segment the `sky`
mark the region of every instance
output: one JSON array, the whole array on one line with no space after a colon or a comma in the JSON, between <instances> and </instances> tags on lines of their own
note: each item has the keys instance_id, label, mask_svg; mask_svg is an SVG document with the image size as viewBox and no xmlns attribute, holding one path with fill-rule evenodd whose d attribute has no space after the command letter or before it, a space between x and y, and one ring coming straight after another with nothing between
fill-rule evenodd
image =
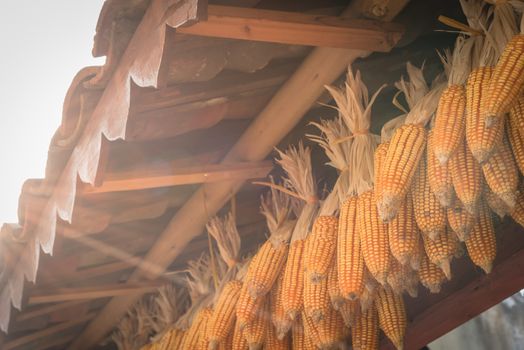
<instances>
[{"instance_id":1,"label":"sky","mask_svg":"<svg viewBox=\"0 0 524 350\"><path fill-rule=\"evenodd\" d=\"M14 1L0 0L1 9L0 14L0 167L0 222L18 222L17 213L18 199L23 181L28 178L43 178L49 143L61 120L62 104L67 90L73 77L82 67L103 64L104 58L93 58L91 52L96 23L104 0L18 0Z\"/></svg>"}]
</instances>

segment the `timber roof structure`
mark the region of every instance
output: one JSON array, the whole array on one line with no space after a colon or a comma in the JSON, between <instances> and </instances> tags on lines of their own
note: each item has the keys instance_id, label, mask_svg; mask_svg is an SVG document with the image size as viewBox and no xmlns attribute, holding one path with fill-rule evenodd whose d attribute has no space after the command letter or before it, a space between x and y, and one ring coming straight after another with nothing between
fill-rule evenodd
<instances>
[{"instance_id":1,"label":"timber roof structure","mask_svg":"<svg viewBox=\"0 0 524 350\"><path fill-rule=\"evenodd\" d=\"M459 17L458 1L392 0L330 0L326 1L224 0L208 1L192 0L106 0L98 21L92 55L107 57L103 67L85 67L74 77L64 101L62 122L51 141L45 178L26 180L19 199L19 222L2 226L0 241L0 326L8 335L0 335L0 349L58 349L113 348L103 342L129 308L144 294L154 291L168 279L170 271L179 270L208 248L208 238L203 233L206 222L235 198L243 253L251 250L264 240L266 227L259 210L259 198L264 189L250 182L280 172L271 161L274 149L295 143L310 129L309 122L335 113L322 105L331 101L323 85L339 82L351 62L360 71L372 91L385 82L389 84L377 101L372 129L376 131L392 117L393 84L404 72L406 60L426 65L428 74L436 74L440 64L435 50L452 46L454 35L437 32L436 14ZM524 230L510 219L497 223L498 254L492 274L484 275L465 258L453 261L454 278L436 295L420 289L418 298L406 300L410 324L406 338L406 349L418 349L524 287ZM323 167L317 178L330 185L336 175ZM322 152L314 147L313 159L319 165L326 162Z\"/></svg>"}]
</instances>

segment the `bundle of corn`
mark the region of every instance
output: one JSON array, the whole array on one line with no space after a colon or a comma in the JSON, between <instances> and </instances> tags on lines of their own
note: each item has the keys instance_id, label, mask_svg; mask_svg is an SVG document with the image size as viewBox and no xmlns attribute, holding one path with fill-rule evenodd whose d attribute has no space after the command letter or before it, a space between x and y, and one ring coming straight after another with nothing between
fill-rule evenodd
<instances>
[{"instance_id":1,"label":"bundle of corn","mask_svg":"<svg viewBox=\"0 0 524 350\"><path fill-rule=\"evenodd\" d=\"M376 300L375 301L375 305L378 314L379 326L397 349L403 349L403 341L407 324L407 319L404 302L401 296L397 295L388 287L379 287Z\"/></svg>"},{"instance_id":2,"label":"bundle of corn","mask_svg":"<svg viewBox=\"0 0 524 350\"><path fill-rule=\"evenodd\" d=\"M439 293L441 288L442 283L446 280L446 276L440 267L431 262L425 253L422 255L420 267L418 271L419 280L423 286L430 290L431 293Z\"/></svg>"},{"instance_id":3,"label":"bundle of corn","mask_svg":"<svg viewBox=\"0 0 524 350\"><path fill-rule=\"evenodd\" d=\"M483 269L487 273L491 273L492 265L496 255L496 240L495 233L490 211L486 205L482 204L480 211L479 218L468 238L465 242L468 253L471 259L475 264Z\"/></svg>"},{"instance_id":4,"label":"bundle of corn","mask_svg":"<svg viewBox=\"0 0 524 350\"><path fill-rule=\"evenodd\" d=\"M371 350L378 349L379 341L379 323L377 311L373 304L369 309L361 314L357 319L354 325L351 329L352 339L352 348L355 350Z\"/></svg>"},{"instance_id":5,"label":"bundle of corn","mask_svg":"<svg viewBox=\"0 0 524 350\"><path fill-rule=\"evenodd\" d=\"M441 206L437 199L434 195L429 186L428 175L426 168L426 158L424 155L420 161L419 168L416 173L411 195L413 202L414 211L416 223L423 234L425 236L432 240L441 234L446 230L446 212L445 208Z\"/></svg>"},{"instance_id":6,"label":"bundle of corn","mask_svg":"<svg viewBox=\"0 0 524 350\"><path fill-rule=\"evenodd\" d=\"M441 83L435 82L433 87L428 93L428 87L422 75L422 71L408 64L408 74L410 74L410 82L406 83L403 79L396 85L405 95L411 108L403 125L396 129L392 137L382 166L379 186L381 190L380 196L377 200L378 211L381 219L386 222L390 221L396 216L401 205L405 199L426 146L426 135L425 124L429 121L437 106L440 95L444 87ZM422 91L416 91L417 87Z\"/></svg>"},{"instance_id":7,"label":"bundle of corn","mask_svg":"<svg viewBox=\"0 0 524 350\"><path fill-rule=\"evenodd\" d=\"M517 102L510 111L508 121L508 136L516 162L522 175L524 172L524 96L521 96Z\"/></svg>"},{"instance_id":8,"label":"bundle of corn","mask_svg":"<svg viewBox=\"0 0 524 350\"><path fill-rule=\"evenodd\" d=\"M441 164L435 155L434 142L434 136L433 131L429 131L427 142L427 174L429 186L434 195L442 207L447 207L451 206L454 200L455 196L451 174L449 168L449 163Z\"/></svg>"},{"instance_id":9,"label":"bundle of corn","mask_svg":"<svg viewBox=\"0 0 524 350\"><path fill-rule=\"evenodd\" d=\"M461 146L457 151L450 161L450 170L455 191L459 200L462 202L467 212L474 216L477 216L479 203L482 193L482 172L480 166L471 153L471 152L464 141Z\"/></svg>"},{"instance_id":10,"label":"bundle of corn","mask_svg":"<svg viewBox=\"0 0 524 350\"><path fill-rule=\"evenodd\" d=\"M318 201L316 196L317 190L315 181L312 172L311 157L309 148L304 148L301 143L297 148L291 148L285 153L280 152L281 158L279 162L286 173L287 177L284 181L287 188L300 198L304 200L305 204L296 214L297 218L296 224L293 230L287 260L283 269L282 301L285 313L294 321L302 310L303 304L304 272L304 260L305 242L318 209Z\"/></svg>"},{"instance_id":11,"label":"bundle of corn","mask_svg":"<svg viewBox=\"0 0 524 350\"><path fill-rule=\"evenodd\" d=\"M439 100L436 112L433 133L432 147L435 156L441 165L445 165L457 149L464 138L465 127L466 94L464 85L471 69L471 51L473 46L474 40L467 39L460 34L457 39L452 54L448 50L441 58L448 76L448 85L444 90Z\"/></svg>"},{"instance_id":12,"label":"bundle of corn","mask_svg":"<svg viewBox=\"0 0 524 350\"><path fill-rule=\"evenodd\" d=\"M522 54L524 50L524 19L522 19L520 33L517 34L516 18L512 3L506 2L501 2L497 1L495 4L495 13L493 27L497 32L493 34L494 38L499 49L503 48L488 85L486 102L482 106L482 110L481 114L485 121L487 127L492 127L499 122L517 101L524 85L524 60L522 60ZM519 3L519 8L523 5Z\"/></svg>"}]
</instances>

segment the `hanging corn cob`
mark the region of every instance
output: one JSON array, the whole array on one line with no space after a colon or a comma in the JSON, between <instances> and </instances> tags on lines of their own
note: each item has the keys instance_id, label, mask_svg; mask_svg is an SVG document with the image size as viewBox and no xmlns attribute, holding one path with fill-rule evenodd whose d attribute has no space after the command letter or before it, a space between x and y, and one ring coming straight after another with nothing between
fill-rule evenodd
<instances>
[{"instance_id":1,"label":"hanging corn cob","mask_svg":"<svg viewBox=\"0 0 524 350\"><path fill-rule=\"evenodd\" d=\"M306 315L303 315L304 323L304 328L306 336L309 335L318 349L329 349L340 348L344 343L344 341L348 334L341 316L338 312L331 308L329 308L328 312L322 320L316 323Z\"/></svg>"},{"instance_id":2,"label":"hanging corn cob","mask_svg":"<svg viewBox=\"0 0 524 350\"><path fill-rule=\"evenodd\" d=\"M269 303L265 300L260 310L257 314L253 321L247 324L243 329L243 334L248 344L250 350L256 350L261 349L264 344L266 337L267 332L267 328L271 326L269 311Z\"/></svg>"},{"instance_id":3,"label":"hanging corn cob","mask_svg":"<svg viewBox=\"0 0 524 350\"><path fill-rule=\"evenodd\" d=\"M295 320L297 316L300 312L303 306L303 292L304 282L303 259L303 254L305 242L302 238L291 243L285 268L283 272L283 284L281 290L282 297L281 298L283 304L284 312L288 315L291 320Z\"/></svg>"},{"instance_id":4,"label":"hanging corn cob","mask_svg":"<svg viewBox=\"0 0 524 350\"><path fill-rule=\"evenodd\" d=\"M288 195L279 192L271 187L271 192L261 199L261 212L265 216L270 234L269 239L264 243L253 257L249 266L244 282L250 295L254 298L258 298L267 294L270 290L281 271L285 263L288 250L288 244L295 222L289 219L291 212L290 199ZM293 152L300 152L297 150L290 150L289 158ZM281 157L287 157L289 156L281 152Z\"/></svg>"},{"instance_id":5,"label":"hanging corn cob","mask_svg":"<svg viewBox=\"0 0 524 350\"><path fill-rule=\"evenodd\" d=\"M260 312L264 302L266 296L256 298L256 299L252 297L248 290L245 283L240 292L239 298L237 302L236 309L236 314L237 324L240 328L242 330L256 318L258 313Z\"/></svg>"},{"instance_id":6,"label":"hanging corn cob","mask_svg":"<svg viewBox=\"0 0 524 350\"><path fill-rule=\"evenodd\" d=\"M204 307L198 311L192 321L190 326L187 331L181 349L186 350L192 350L201 349L202 345L205 341L205 330L207 323L210 318L212 314L212 309L208 307Z\"/></svg>"},{"instance_id":7,"label":"hanging corn cob","mask_svg":"<svg viewBox=\"0 0 524 350\"><path fill-rule=\"evenodd\" d=\"M328 270L336 251L337 232L338 218L333 215L322 215L322 211L325 206L323 205L320 212L320 216L315 220L312 231L307 238L304 253L304 268L306 275L305 279L312 283L319 283L327 278ZM333 196L332 198L338 201L337 197Z\"/></svg>"},{"instance_id":8,"label":"hanging corn cob","mask_svg":"<svg viewBox=\"0 0 524 350\"><path fill-rule=\"evenodd\" d=\"M248 344L238 323L238 321L234 326L232 346L232 350L248 350L249 348Z\"/></svg>"},{"instance_id":9,"label":"hanging corn cob","mask_svg":"<svg viewBox=\"0 0 524 350\"><path fill-rule=\"evenodd\" d=\"M466 240L472 230L476 220L476 218L466 211L464 207L461 202L457 202L452 206L447 209L447 214L448 222L450 227L457 236L458 239L462 242Z\"/></svg>"},{"instance_id":10,"label":"hanging corn cob","mask_svg":"<svg viewBox=\"0 0 524 350\"><path fill-rule=\"evenodd\" d=\"M354 326L351 328L352 340L352 348L355 350L373 350L378 349L379 341L379 323L377 311L373 304L368 310L362 313L356 321Z\"/></svg>"},{"instance_id":11,"label":"hanging corn cob","mask_svg":"<svg viewBox=\"0 0 524 350\"><path fill-rule=\"evenodd\" d=\"M345 299L343 304L339 307L338 311L342 317L343 320L346 327L349 328L353 327L358 317L360 317L361 311L361 306L359 300L349 300Z\"/></svg>"},{"instance_id":12,"label":"hanging corn cob","mask_svg":"<svg viewBox=\"0 0 524 350\"><path fill-rule=\"evenodd\" d=\"M468 238L465 242L468 253L471 259L475 264L483 269L487 273L491 273L492 265L496 255L496 239L493 225L490 211L484 203L480 210L479 218Z\"/></svg>"},{"instance_id":13,"label":"hanging corn cob","mask_svg":"<svg viewBox=\"0 0 524 350\"><path fill-rule=\"evenodd\" d=\"M346 300L342 294L339 286L337 266L336 265L336 257L333 263L330 267L328 273L328 294L331 302L331 306L337 311L345 304Z\"/></svg>"},{"instance_id":14,"label":"hanging corn cob","mask_svg":"<svg viewBox=\"0 0 524 350\"><path fill-rule=\"evenodd\" d=\"M283 283L283 274L281 273L274 286L270 294L270 310L272 325L275 329L274 335L280 340L284 339L286 335L291 328L292 324L292 321L289 316L285 311L283 305L282 285Z\"/></svg>"},{"instance_id":15,"label":"hanging corn cob","mask_svg":"<svg viewBox=\"0 0 524 350\"><path fill-rule=\"evenodd\" d=\"M416 265L416 256L415 251L419 243L420 234L418 230L411 196L407 196L409 197L403 202L398 214L388 225L388 237L389 247L392 255L401 265Z\"/></svg>"},{"instance_id":16,"label":"hanging corn cob","mask_svg":"<svg viewBox=\"0 0 524 350\"><path fill-rule=\"evenodd\" d=\"M284 350L288 350L290 347L290 337L286 334L280 340L277 336L276 330L273 326L269 320L269 324L266 327L266 332L264 348L267 349Z\"/></svg>"},{"instance_id":17,"label":"hanging corn cob","mask_svg":"<svg viewBox=\"0 0 524 350\"><path fill-rule=\"evenodd\" d=\"M223 288L217 301L215 304L214 311L208 326L208 331L209 349L212 350L218 347L219 343L224 342L227 337L233 330L235 319L236 302L237 302L242 286L242 282L235 280L233 280L226 283L225 287Z\"/></svg>"},{"instance_id":18,"label":"hanging corn cob","mask_svg":"<svg viewBox=\"0 0 524 350\"><path fill-rule=\"evenodd\" d=\"M524 96L521 96L515 104L510 111L507 126L508 124L508 136L515 159L521 173L524 174Z\"/></svg>"},{"instance_id":19,"label":"hanging corn cob","mask_svg":"<svg viewBox=\"0 0 524 350\"><path fill-rule=\"evenodd\" d=\"M440 57L447 69L448 81L448 85L441 95L436 112L434 128L433 129L433 151L435 156L441 165L445 165L459 146L464 138L465 124L466 94L464 84L471 69L471 50L475 39L467 39L461 35L456 40L452 54L448 51Z\"/></svg>"},{"instance_id":20,"label":"hanging corn cob","mask_svg":"<svg viewBox=\"0 0 524 350\"><path fill-rule=\"evenodd\" d=\"M379 284L373 277L370 273L366 268L364 273L365 287L363 292L359 299L361 307L361 311L364 312L373 304Z\"/></svg>"},{"instance_id":21,"label":"hanging corn cob","mask_svg":"<svg viewBox=\"0 0 524 350\"><path fill-rule=\"evenodd\" d=\"M317 282L312 282L306 278L304 281L304 311L307 316L312 319L313 322L316 323L323 319L327 311L331 306L328 287L328 279L326 278L321 280Z\"/></svg>"},{"instance_id":22,"label":"hanging corn cob","mask_svg":"<svg viewBox=\"0 0 524 350\"><path fill-rule=\"evenodd\" d=\"M421 260L421 264L418 272L420 281L423 286L429 289L431 293L439 293L442 283L446 280L446 276L440 267L431 262L425 253L424 253Z\"/></svg>"},{"instance_id":23,"label":"hanging corn cob","mask_svg":"<svg viewBox=\"0 0 524 350\"><path fill-rule=\"evenodd\" d=\"M455 235L448 230L444 230L433 239L430 239L423 236L423 239L425 251L431 262L435 264L441 268L449 280L451 277L451 273L450 264L452 259L457 251L458 241Z\"/></svg>"},{"instance_id":24,"label":"hanging corn cob","mask_svg":"<svg viewBox=\"0 0 524 350\"><path fill-rule=\"evenodd\" d=\"M391 268L387 278L387 283L393 292L400 295L405 291L412 297L416 297L418 293L417 288L418 280L416 272L408 265L402 265L394 259L392 259Z\"/></svg>"},{"instance_id":25,"label":"hanging corn cob","mask_svg":"<svg viewBox=\"0 0 524 350\"><path fill-rule=\"evenodd\" d=\"M401 350L403 347L403 341L407 324L407 319L405 309L404 302L401 296L397 295L388 287L379 287L379 288L375 302L375 306L377 310L380 327L396 348Z\"/></svg>"},{"instance_id":26,"label":"hanging corn cob","mask_svg":"<svg viewBox=\"0 0 524 350\"><path fill-rule=\"evenodd\" d=\"M417 91L419 98L413 105L405 120L405 124L397 129L393 135L381 170L380 187L381 191L380 196L377 200L377 205L380 217L384 221L391 221L396 215L401 204L405 199L412 182L420 160L424 152L426 143L426 131L424 127L437 107L438 101L443 88L443 84L438 84L420 98L421 92ZM402 80L397 85L407 97L417 86L422 85L421 90L428 90L420 69L410 68L409 72L416 71L410 75L410 84ZM408 101L413 99L410 95Z\"/></svg>"},{"instance_id":27,"label":"hanging corn cob","mask_svg":"<svg viewBox=\"0 0 524 350\"><path fill-rule=\"evenodd\" d=\"M414 212L417 225L424 235L431 239L435 239L439 235L446 230L446 210L440 204L432 192L429 185L425 157L422 157L415 178L411 195L413 202Z\"/></svg>"},{"instance_id":28,"label":"hanging corn cob","mask_svg":"<svg viewBox=\"0 0 524 350\"><path fill-rule=\"evenodd\" d=\"M475 216L477 215L479 203L482 192L482 173L479 165L464 142L450 161L450 170L453 182L454 188L458 198L463 204L466 210L471 214Z\"/></svg>"},{"instance_id":29,"label":"hanging corn cob","mask_svg":"<svg viewBox=\"0 0 524 350\"><path fill-rule=\"evenodd\" d=\"M316 350L316 348L309 337L306 338L305 330L303 324L302 320L300 316L298 316L296 322L293 323L292 330L292 350Z\"/></svg>"},{"instance_id":30,"label":"hanging corn cob","mask_svg":"<svg viewBox=\"0 0 524 350\"><path fill-rule=\"evenodd\" d=\"M449 163L441 164L435 155L434 145L434 137L433 130L428 132L427 147L427 174L429 186L434 195L442 207L449 207L454 200L455 196L453 185L449 168Z\"/></svg>"},{"instance_id":31,"label":"hanging corn cob","mask_svg":"<svg viewBox=\"0 0 524 350\"><path fill-rule=\"evenodd\" d=\"M510 208L507 205L503 200L491 191L486 184L484 187L483 195L490 209L502 219L511 212ZM518 197L518 192L517 195Z\"/></svg>"},{"instance_id":32,"label":"hanging corn cob","mask_svg":"<svg viewBox=\"0 0 524 350\"><path fill-rule=\"evenodd\" d=\"M519 35L517 30L516 17L512 5L508 2L497 2L495 5L495 14L492 26L496 32L492 34L501 54L495 67L487 89L487 97L486 101L483 105L481 114L485 121L487 127L491 127L496 123L501 120L516 102L524 86L524 61L521 56L524 52L524 36L522 33L524 26L521 22L521 29Z\"/></svg>"}]
</instances>

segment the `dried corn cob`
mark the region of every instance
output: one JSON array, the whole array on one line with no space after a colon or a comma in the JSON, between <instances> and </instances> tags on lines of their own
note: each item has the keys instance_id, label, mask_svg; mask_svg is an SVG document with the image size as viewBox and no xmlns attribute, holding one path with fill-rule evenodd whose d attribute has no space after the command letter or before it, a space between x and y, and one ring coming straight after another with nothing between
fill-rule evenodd
<instances>
[{"instance_id":1,"label":"dried corn cob","mask_svg":"<svg viewBox=\"0 0 524 350\"><path fill-rule=\"evenodd\" d=\"M348 331L345 326L344 322L340 314L335 310L330 307L325 316L316 326L319 338L319 342L320 343L316 344L318 348L323 349L332 349L340 348L343 346L345 338L348 336Z\"/></svg>"},{"instance_id":2,"label":"dried corn cob","mask_svg":"<svg viewBox=\"0 0 524 350\"><path fill-rule=\"evenodd\" d=\"M407 318L405 310L404 302L401 296L397 295L388 287L379 287L375 304L377 310L380 327L388 338L390 339L397 349L403 349L403 341L407 324Z\"/></svg>"},{"instance_id":3,"label":"dried corn cob","mask_svg":"<svg viewBox=\"0 0 524 350\"><path fill-rule=\"evenodd\" d=\"M293 323L292 330L292 350L316 350L316 348L309 337L306 338L304 327L301 317L297 315L297 321Z\"/></svg>"},{"instance_id":4,"label":"dried corn cob","mask_svg":"<svg viewBox=\"0 0 524 350\"><path fill-rule=\"evenodd\" d=\"M524 96L521 96L516 104L512 108L510 111L508 121L508 136L515 159L518 166L520 170L521 174L524 174Z\"/></svg>"},{"instance_id":5,"label":"dried corn cob","mask_svg":"<svg viewBox=\"0 0 524 350\"><path fill-rule=\"evenodd\" d=\"M266 328L266 333L264 347L265 349L286 350L290 349L290 340L288 335L286 333L280 340L277 336L276 330L272 324L268 324Z\"/></svg>"},{"instance_id":6,"label":"dried corn cob","mask_svg":"<svg viewBox=\"0 0 524 350\"><path fill-rule=\"evenodd\" d=\"M366 267L365 272L365 287L363 292L359 299L361 307L361 311L364 312L373 304L379 284L372 276Z\"/></svg>"},{"instance_id":7,"label":"dried corn cob","mask_svg":"<svg viewBox=\"0 0 524 350\"><path fill-rule=\"evenodd\" d=\"M227 338L228 334L232 333L235 322L235 313L237 301L239 297L242 286L240 281L233 280L226 283L214 307L214 311L208 326L208 331L209 349L212 350L216 348L218 344L222 342Z\"/></svg>"},{"instance_id":8,"label":"dried corn cob","mask_svg":"<svg viewBox=\"0 0 524 350\"><path fill-rule=\"evenodd\" d=\"M442 270L436 265L432 263L429 259L425 253L421 260L421 264L418 272L420 281L423 286L430 290L431 293L439 293L441 288L442 283L446 280L446 276Z\"/></svg>"},{"instance_id":9,"label":"dried corn cob","mask_svg":"<svg viewBox=\"0 0 524 350\"><path fill-rule=\"evenodd\" d=\"M328 270L328 293L332 306L335 310L339 310L345 302L345 300L340 290L339 285L337 269L334 262Z\"/></svg>"},{"instance_id":10,"label":"dried corn cob","mask_svg":"<svg viewBox=\"0 0 524 350\"><path fill-rule=\"evenodd\" d=\"M364 262L362 254L359 236L357 228L357 196L351 196L342 205L340 210L338 239L337 250L337 259L338 281L340 290L343 296L352 300L356 299L362 292L364 288Z\"/></svg>"},{"instance_id":11,"label":"dried corn cob","mask_svg":"<svg viewBox=\"0 0 524 350\"><path fill-rule=\"evenodd\" d=\"M165 339L165 349L176 349L181 348L185 335L186 332L182 330L177 328L174 328L169 331L166 334L162 339Z\"/></svg>"},{"instance_id":12,"label":"dried corn cob","mask_svg":"<svg viewBox=\"0 0 524 350\"><path fill-rule=\"evenodd\" d=\"M213 312L214 311L210 308L209 312L206 316L200 328L200 333L198 346L195 350L208 350L210 346L209 345L209 339L208 337L209 327Z\"/></svg>"},{"instance_id":13,"label":"dried corn cob","mask_svg":"<svg viewBox=\"0 0 524 350\"><path fill-rule=\"evenodd\" d=\"M308 279L304 279L304 308L305 314L313 320L313 322L318 323L322 319L323 319L327 311L331 306L328 289L328 280L327 278L315 283Z\"/></svg>"},{"instance_id":14,"label":"dried corn cob","mask_svg":"<svg viewBox=\"0 0 524 350\"><path fill-rule=\"evenodd\" d=\"M362 313L359 318L356 319L355 325L351 328L352 334L352 348L355 350L373 350L378 349L379 341L379 325L378 316L376 308L372 305L367 311Z\"/></svg>"},{"instance_id":15,"label":"dried corn cob","mask_svg":"<svg viewBox=\"0 0 524 350\"><path fill-rule=\"evenodd\" d=\"M219 350L229 350L233 349L234 328L234 326L233 325L233 328L226 338L219 344L218 349Z\"/></svg>"},{"instance_id":16,"label":"dried corn cob","mask_svg":"<svg viewBox=\"0 0 524 350\"><path fill-rule=\"evenodd\" d=\"M305 240L296 240L291 243L286 264L283 272L282 299L283 307L286 314L293 320L299 315L303 307L304 270L303 267L303 257L305 242Z\"/></svg>"},{"instance_id":17,"label":"dried corn cob","mask_svg":"<svg viewBox=\"0 0 524 350\"><path fill-rule=\"evenodd\" d=\"M403 203L397 215L388 225L388 238L389 246L392 256L403 265L411 264L413 259L416 258L414 252L419 243L419 233L417 227L411 195L409 195Z\"/></svg>"},{"instance_id":18,"label":"dried corn cob","mask_svg":"<svg viewBox=\"0 0 524 350\"><path fill-rule=\"evenodd\" d=\"M490 209L502 219L512 211L510 209L504 201L491 191L491 189L485 184L483 194Z\"/></svg>"},{"instance_id":19,"label":"dried corn cob","mask_svg":"<svg viewBox=\"0 0 524 350\"><path fill-rule=\"evenodd\" d=\"M345 299L343 304L340 307L338 311L342 318L346 327L349 328L353 326L358 317L360 317L361 310L360 301L358 300L349 300Z\"/></svg>"},{"instance_id":20,"label":"dried corn cob","mask_svg":"<svg viewBox=\"0 0 524 350\"><path fill-rule=\"evenodd\" d=\"M256 350L261 349L265 342L268 327L271 326L269 311L269 302L264 302L261 309L257 314L253 321L249 323L245 326L243 330L243 334L248 344L250 350Z\"/></svg>"},{"instance_id":21,"label":"dried corn cob","mask_svg":"<svg viewBox=\"0 0 524 350\"><path fill-rule=\"evenodd\" d=\"M336 251L338 224L338 219L334 216L319 216L315 221L312 231L306 239L306 243L304 255L304 267L307 273L306 275L312 282L317 283L321 280L327 278L328 269L332 261Z\"/></svg>"},{"instance_id":22,"label":"dried corn cob","mask_svg":"<svg viewBox=\"0 0 524 350\"><path fill-rule=\"evenodd\" d=\"M381 171L381 192L377 200L378 211L381 219L386 222L392 220L396 215L398 209L405 198L413 179L420 160L425 150L426 136L425 128L421 125L407 124L398 128L395 132L391 140Z\"/></svg>"},{"instance_id":23,"label":"dried corn cob","mask_svg":"<svg viewBox=\"0 0 524 350\"><path fill-rule=\"evenodd\" d=\"M418 281L414 272L408 265L402 265L394 259L392 261L391 268L387 278L388 285L390 286L393 292L400 295L406 290L410 296L415 297L417 296L417 285Z\"/></svg>"},{"instance_id":24,"label":"dried corn cob","mask_svg":"<svg viewBox=\"0 0 524 350\"><path fill-rule=\"evenodd\" d=\"M496 239L490 211L484 203L481 207L479 218L468 238L465 242L468 253L471 259L475 264L483 269L487 273L491 273L492 265L496 255Z\"/></svg>"},{"instance_id":25,"label":"dried corn cob","mask_svg":"<svg viewBox=\"0 0 524 350\"><path fill-rule=\"evenodd\" d=\"M381 187L382 183L382 170L387 153L389 147L390 141L379 144L375 150L374 157L374 164L375 168L374 179L374 190L377 195L377 199L382 197L382 191Z\"/></svg>"},{"instance_id":26,"label":"dried corn cob","mask_svg":"<svg viewBox=\"0 0 524 350\"><path fill-rule=\"evenodd\" d=\"M182 346L182 349L187 350L191 350L200 349L201 345L205 340L204 333L206 324L208 320L212 314L212 309L208 307L204 307L196 314L189 328L186 332Z\"/></svg>"},{"instance_id":27,"label":"dried corn cob","mask_svg":"<svg viewBox=\"0 0 524 350\"><path fill-rule=\"evenodd\" d=\"M460 201L464 204L465 209L471 214L475 216L477 215L479 202L482 192L482 175L480 166L464 143L457 151L450 161L450 170L456 195Z\"/></svg>"},{"instance_id":28,"label":"dried corn cob","mask_svg":"<svg viewBox=\"0 0 524 350\"><path fill-rule=\"evenodd\" d=\"M506 203L510 209L515 206L515 199L518 186L519 176L518 170L509 145L507 141L504 138L503 141L497 145L497 147L493 154L486 162L482 164L482 169L486 182L492 191Z\"/></svg>"},{"instance_id":29,"label":"dried corn cob","mask_svg":"<svg viewBox=\"0 0 524 350\"><path fill-rule=\"evenodd\" d=\"M447 216L449 225L460 241L465 241L473 228L475 222L475 218L465 210L464 206L460 202L456 202L452 207L447 208Z\"/></svg>"},{"instance_id":30,"label":"dried corn cob","mask_svg":"<svg viewBox=\"0 0 524 350\"><path fill-rule=\"evenodd\" d=\"M498 120L503 118L505 113L509 112L510 108L516 103L524 84L524 61L522 58L524 51L524 35L520 34L513 37L506 45L495 67L487 89L487 99L483 107L482 117L486 119L486 124L489 128Z\"/></svg>"},{"instance_id":31,"label":"dried corn cob","mask_svg":"<svg viewBox=\"0 0 524 350\"><path fill-rule=\"evenodd\" d=\"M443 232L446 228L446 211L439 203L437 199L431 191L428 182L425 159L422 159L416 174L412 192L413 204L416 222L420 230L431 239L433 239Z\"/></svg>"},{"instance_id":32,"label":"dried corn cob","mask_svg":"<svg viewBox=\"0 0 524 350\"><path fill-rule=\"evenodd\" d=\"M440 163L435 155L433 144L434 136L433 131L429 131L427 141L427 175L430 188L433 193L441 205L441 206L446 207L450 206L454 199L455 195L448 163L444 164Z\"/></svg>"},{"instance_id":33,"label":"dried corn cob","mask_svg":"<svg viewBox=\"0 0 524 350\"><path fill-rule=\"evenodd\" d=\"M423 236L424 248L429 260L441 268L449 280L451 278L451 274L450 263L455 254L457 250L458 241L455 235L447 230L443 230L436 238L432 240Z\"/></svg>"},{"instance_id":34,"label":"dried corn cob","mask_svg":"<svg viewBox=\"0 0 524 350\"><path fill-rule=\"evenodd\" d=\"M464 86L457 84L452 84L443 91L438 104L433 132L434 134L434 154L441 164L446 164L461 143L464 136L465 122L466 95Z\"/></svg>"},{"instance_id":35,"label":"dried corn cob","mask_svg":"<svg viewBox=\"0 0 524 350\"><path fill-rule=\"evenodd\" d=\"M493 67L486 66L477 68L470 73L466 87L467 105L466 109L467 113L466 118L466 135L467 145L475 159L480 163L487 161L494 150L495 145L500 141L503 135L504 127L504 123L502 118L497 121L491 128L486 128L485 119L481 115L483 104L490 98L487 91L488 85L493 71Z\"/></svg>"},{"instance_id":36,"label":"dried corn cob","mask_svg":"<svg viewBox=\"0 0 524 350\"><path fill-rule=\"evenodd\" d=\"M237 321L234 327L234 329L232 345L232 350L248 350L249 348L248 344L238 323ZM177 348L172 348L175 349Z\"/></svg>"},{"instance_id":37,"label":"dried corn cob","mask_svg":"<svg viewBox=\"0 0 524 350\"><path fill-rule=\"evenodd\" d=\"M239 298L236 307L236 312L237 324L242 331L246 325L252 322L260 311L264 301L264 297L254 298L252 297L244 282L244 284L240 292Z\"/></svg>"},{"instance_id":38,"label":"dried corn cob","mask_svg":"<svg viewBox=\"0 0 524 350\"><path fill-rule=\"evenodd\" d=\"M315 349L320 342L320 339L316 323L308 316L303 312L301 316L301 318L303 323L303 327L306 340L310 342L314 345Z\"/></svg>"},{"instance_id":39,"label":"dried corn cob","mask_svg":"<svg viewBox=\"0 0 524 350\"><path fill-rule=\"evenodd\" d=\"M285 312L283 305L282 282L283 284L283 273L278 278L270 294L270 310L271 318L273 325L275 329L275 336L279 339L283 339L291 328L292 324L292 320L288 317L290 316Z\"/></svg>"},{"instance_id":40,"label":"dried corn cob","mask_svg":"<svg viewBox=\"0 0 524 350\"><path fill-rule=\"evenodd\" d=\"M387 225L380 220L375 202L374 192L372 190L363 193L358 197L357 208L357 216L361 246L364 260L368 269L375 279L381 284L385 285L390 263L390 256L388 238Z\"/></svg>"}]
</instances>

